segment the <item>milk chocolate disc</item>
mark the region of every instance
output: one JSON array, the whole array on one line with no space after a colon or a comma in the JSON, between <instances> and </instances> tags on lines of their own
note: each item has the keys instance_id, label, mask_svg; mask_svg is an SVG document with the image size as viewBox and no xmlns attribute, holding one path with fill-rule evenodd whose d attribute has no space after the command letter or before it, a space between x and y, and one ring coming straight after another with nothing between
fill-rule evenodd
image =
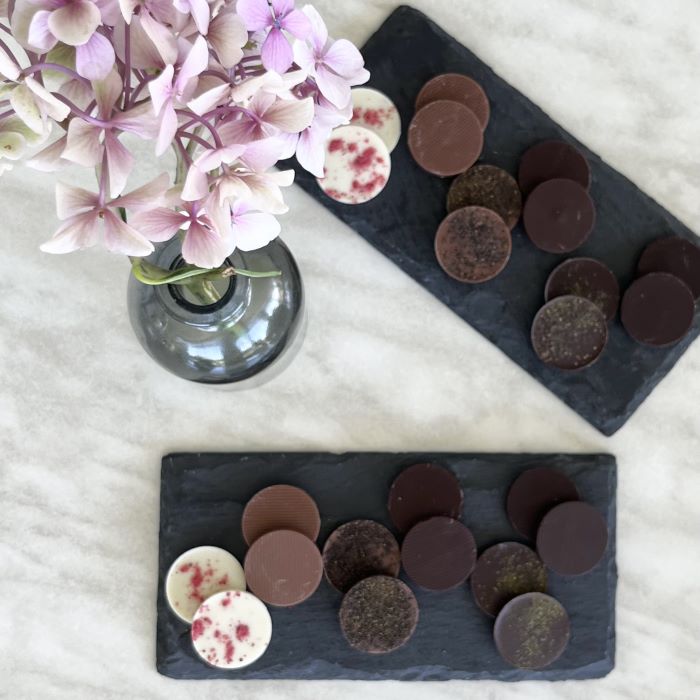
<instances>
[{"instance_id":1,"label":"milk chocolate disc","mask_svg":"<svg viewBox=\"0 0 700 700\"><path fill-rule=\"evenodd\" d=\"M646 247L640 259L637 270L639 275L645 275L652 272L666 272L674 275L686 283L691 290L696 300L700 298L700 247L692 242L679 236L659 238Z\"/></svg>"},{"instance_id":2,"label":"milk chocolate disc","mask_svg":"<svg viewBox=\"0 0 700 700\"><path fill-rule=\"evenodd\" d=\"M608 535L606 522L601 513L587 503L579 501L559 504L545 515L539 527L537 535L537 552L547 567L559 574L573 576L584 574L594 568L601 560L607 547Z\"/></svg>"},{"instance_id":3,"label":"milk chocolate disc","mask_svg":"<svg viewBox=\"0 0 700 700\"><path fill-rule=\"evenodd\" d=\"M624 294L621 306L621 322L631 337L641 343L658 347L670 345L680 341L689 331L693 323L695 307L693 294L688 286L678 278L668 273L651 273L634 281Z\"/></svg>"},{"instance_id":4,"label":"milk chocolate disc","mask_svg":"<svg viewBox=\"0 0 700 700\"><path fill-rule=\"evenodd\" d=\"M470 580L472 593L477 606L488 615L495 617L509 600L525 593L546 591L547 578L545 566L535 552L525 545L515 542L504 542L490 547L479 556Z\"/></svg>"},{"instance_id":5,"label":"milk chocolate disc","mask_svg":"<svg viewBox=\"0 0 700 700\"><path fill-rule=\"evenodd\" d=\"M514 178L503 169L490 165L475 165L453 181L448 192L447 201L447 207L448 213L467 206L480 206L491 210L498 214L510 229L514 228L520 217L522 206L522 199L520 190Z\"/></svg>"},{"instance_id":6,"label":"milk chocolate disc","mask_svg":"<svg viewBox=\"0 0 700 700\"><path fill-rule=\"evenodd\" d=\"M463 499L462 489L456 476L449 470L436 464L426 463L419 463L406 468L396 477L389 491L388 508L391 519L397 529L401 532L405 532L418 522L434 516L442 516L457 518L461 515Z\"/></svg>"},{"instance_id":7,"label":"milk chocolate disc","mask_svg":"<svg viewBox=\"0 0 700 700\"><path fill-rule=\"evenodd\" d=\"M533 322L531 333L531 340L535 352L542 362L562 370L575 370L587 367L598 359L606 345L608 336L607 320L597 305L587 299L570 295L555 298L540 309Z\"/></svg>"},{"instance_id":8,"label":"milk chocolate disc","mask_svg":"<svg viewBox=\"0 0 700 700\"><path fill-rule=\"evenodd\" d=\"M570 252L581 246L591 234L595 223L595 208L589 193L579 183L565 179L553 179L541 184L534 189L527 199L523 211L523 222L527 235L536 247L547 252L559 254Z\"/></svg>"},{"instance_id":9,"label":"milk chocolate disc","mask_svg":"<svg viewBox=\"0 0 700 700\"><path fill-rule=\"evenodd\" d=\"M568 615L562 605L553 597L537 592L523 594L515 598L505 605L497 617L494 627L494 640L499 653L506 662L518 668L529 669L540 669L549 665L561 656L568 644L570 636L570 624Z\"/></svg>"},{"instance_id":10,"label":"milk chocolate disc","mask_svg":"<svg viewBox=\"0 0 700 700\"><path fill-rule=\"evenodd\" d=\"M346 592L360 580L376 575L398 576L400 568L400 549L395 537L388 529L379 523L369 520L355 520L340 526L329 536L323 549L323 558L325 575L329 583L340 592Z\"/></svg>"},{"instance_id":11,"label":"milk chocolate disc","mask_svg":"<svg viewBox=\"0 0 700 700\"><path fill-rule=\"evenodd\" d=\"M483 134L479 121L473 112L461 103L444 100L438 100L425 106L418 111L409 125L408 134L408 147L415 161L425 170L435 175L446 177L456 175L470 168L477 161L483 146Z\"/></svg>"},{"instance_id":12,"label":"milk chocolate disc","mask_svg":"<svg viewBox=\"0 0 700 700\"><path fill-rule=\"evenodd\" d=\"M413 582L427 590L440 591L448 590L461 584L468 578L475 566L477 553L474 537L468 528L457 520L445 517L434 517L417 524L407 533L402 543L401 558L406 573Z\"/></svg>"},{"instance_id":13,"label":"milk chocolate disc","mask_svg":"<svg viewBox=\"0 0 700 700\"><path fill-rule=\"evenodd\" d=\"M553 270L548 279L545 288L545 301L561 296L572 295L588 299L597 305L609 321L615 317L619 305L620 295L619 284L614 274L603 262L590 258L572 258L563 262Z\"/></svg>"},{"instance_id":14,"label":"milk chocolate disc","mask_svg":"<svg viewBox=\"0 0 700 700\"><path fill-rule=\"evenodd\" d=\"M482 129L486 128L490 115L490 107L488 98L482 87L475 81L467 76L459 74L450 73L436 76L427 82L420 91L416 100L415 106L416 112L428 104L440 100L447 100L462 103L476 115Z\"/></svg>"},{"instance_id":15,"label":"milk chocolate disc","mask_svg":"<svg viewBox=\"0 0 700 700\"><path fill-rule=\"evenodd\" d=\"M388 653L404 645L414 633L417 625L419 614L418 604L410 588L399 579L385 576L372 576L359 582L349 590L343 598L339 615L342 632L351 646L360 651L375 654Z\"/></svg>"},{"instance_id":16,"label":"milk chocolate disc","mask_svg":"<svg viewBox=\"0 0 700 700\"><path fill-rule=\"evenodd\" d=\"M512 247L512 241L510 229L496 213L483 207L471 206L454 211L443 220L438 229L435 241L435 250L438 263L449 276L458 281L468 283L482 283L494 278L505 268L510 258Z\"/></svg>"},{"instance_id":17,"label":"milk chocolate disc","mask_svg":"<svg viewBox=\"0 0 700 700\"><path fill-rule=\"evenodd\" d=\"M519 185L525 197L540 184L549 180L562 178L572 180L578 183L587 190L590 185L590 168L584 155L575 147L567 143L554 140L547 140L539 143L527 150L521 158L518 175Z\"/></svg>"}]
</instances>

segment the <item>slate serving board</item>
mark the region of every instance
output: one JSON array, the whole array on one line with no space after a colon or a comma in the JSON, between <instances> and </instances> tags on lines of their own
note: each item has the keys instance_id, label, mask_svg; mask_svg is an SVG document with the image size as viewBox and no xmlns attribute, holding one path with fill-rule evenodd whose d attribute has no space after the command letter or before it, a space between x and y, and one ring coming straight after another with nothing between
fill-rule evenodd
<instances>
[{"instance_id":1,"label":"slate serving board","mask_svg":"<svg viewBox=\"0 0 700 700\"><path fill-rule=\"evenodd\" d=\"M300 186L366 239L606 436L618 430L674 365L700 331L698 314L691 333L676 346L666 349L651 349L632 341L617 320L611 324L609 344L601 359L591 367L572 374L549 368L538 360L530 345L530 327L535 313L542 306L546 277L559 262L576 254L602 259L619 278L623 291L632 281L639 256L647 243L664 234L677 234L699 242L692 232L622 175L610 167L462 45L418 11L404 5L395 11L361 50L372 76L369 85L385 93L396 103L403 123L402 139L392 155L392 173L386 189L375 199L361 206L339 204L325 195L312 176L293 163ZM492 103L481 162L497 165L516 175L521 153L543 139L558 138L576 144L588 157L592 173L591 193L597 208L597 223L589 241L570 256L558 256L537 250L529 241L520 223L513 232L513 253L506 270L494 280L481 285L467 285L451 280L437 265L433 244L438 224L446 216L445 199L450 179L443 180L421 170L411 158L406 141L406 131L414 112L414 102L420 88L430 78L442 72L459 72L473 76L483 87Z\"/></svg>"},{"instance_id":2,"label":"slate serving board","mask_svg":"<svg viewBox=\"0 0 700 700\"><path fill-rule=\"evenodd\" d=\"M254 453L250 454L175 454L163 458L161 481L161 507L157 617L157 671L178 679L282 679L445 680L449 679L552 680L596 678L604 676L614 667L616 564L616 462L611 455L585 455L385 453ZM431 593L414 588L420 607L420 619L415 635L406 646L390 654L373 656L351 650L342 635L337 618L341 597L324 579L318 591L305 603L290 609L271 608L274 637L264 657L246 669L230 672L209 668L192 651L188 628L169 611L164 595L164 577L175 558L191 547L208 544L226 548L242 561L246 550L239 525L244 505L260 488L277 483L289 483L305 489L316 499L322 518L319 546L337 526L355 518L371 518L391 527L385 505L390 484L403 467L422 461L435 461L453 469L465 491L463 521L471 528L480 550L500 541L517 539L507 519L504 505L508 488L519 472L539 464L560 469L574 480L582 497L606 516L611 538L603 561L588 575L567 579L550 573L548 591L562 602L571 617L572 639L563 656L549 668L538 672L518 670L507 665L497 654L492 638L493 621L477 610L467 585L445 593Z\"/></svg>"}]
</instances>

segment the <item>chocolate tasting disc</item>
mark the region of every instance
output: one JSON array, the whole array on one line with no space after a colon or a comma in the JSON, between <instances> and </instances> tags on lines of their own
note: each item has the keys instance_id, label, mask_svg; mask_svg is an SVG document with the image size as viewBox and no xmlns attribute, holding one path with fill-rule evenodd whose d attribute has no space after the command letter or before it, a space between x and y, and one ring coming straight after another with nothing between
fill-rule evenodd
<instances>
[{"instance_id":1,"label":"chocolate tasting disc","mask_svg":"<svg viewBox=\"0 0 700 700\"><path fill-rule=\"evenodd\" d=\"M536 144L525 152L520 161L518 176L520 188L525 196L529 195L537 186L549 180L562 178L572 180L578 183L587 190L590 185L590 168L584 155L575 147L565 142L553 140L548 140Z\"/></svg>"},{"instance_id":2,"label":"chocolate tasting disc","mask_svg":"<svg viewBox=\"0 0 700 700\"><path fill-rule=\"evenodd\" d=\"M646 247L639 261L637 271L641 276L653 272L667 272L679 278L689 286L696 300L700 298L700 247L692 242L679 236L675 236L657 239Z\"/></svg>"},{"instance_id":3,"label":"chocolate tasting disc","mask_svg":"<svg viewBox=\"0 0 700 700\"><path fill-rule=\"evenodd\" d=\"M490 107L488 98L482 87L470 77L461 74L449 73L436 76L427 82L420 91L416 100L415 106L416 112L428 104L440 100L447 100L462 103L475 114L481 126L482 130L486 128L490 115Z\"/></svg>"}]
</instances>

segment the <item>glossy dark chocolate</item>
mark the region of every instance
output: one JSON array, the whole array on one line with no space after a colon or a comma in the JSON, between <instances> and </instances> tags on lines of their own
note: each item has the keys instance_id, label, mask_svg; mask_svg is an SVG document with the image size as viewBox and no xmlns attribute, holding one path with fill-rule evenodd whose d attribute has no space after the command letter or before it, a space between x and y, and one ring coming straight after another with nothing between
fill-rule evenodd
<instances>
[{"instance_id":1,"label":"glossy dark chocolate","mask_svg":"<svg viewBox=\"0 0 700 700\"><path fill-rule=\"evenodd\" d=\"M538 143L527 150L521 158L519 166L518 179L521 190L525 196L529 195L537 186L549 180L563 178L578 182L585 189L589 189L591 176L589 165L585 157L577 148L565 142L553 140L549 140Z\"/></svg>"},{"instance_id":2,"label":"glossy dark chocolate","mask_svg":"<svg viewBox=\"0 0 700 700\"><path fill-rule=\"evenodd\" d=\"M482 130L486 128L490 115L490 107L488 98L482 87L473 79L465 75L453 73L449 73L436 76L427 82L420 91L416 100L415 106L416 112L427 104L440 100L447 100L462 103L474 113L480 123Z\"/></svg>"}]
</instances>

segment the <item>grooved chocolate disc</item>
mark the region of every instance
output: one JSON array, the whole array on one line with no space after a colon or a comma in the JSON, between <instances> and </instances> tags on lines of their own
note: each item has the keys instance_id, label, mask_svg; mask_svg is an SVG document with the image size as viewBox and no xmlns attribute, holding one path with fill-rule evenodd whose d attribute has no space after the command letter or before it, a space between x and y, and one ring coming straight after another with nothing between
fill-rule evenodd
<instances>
[{"instance_id":1,"label":"grooved chocolate disc","mask_svg":"<svg viewBox=\"0 0 700 700\"><path fill-rule=\"evenodd\" d=\"M688 240L678 236L657 239L646 247L640 259L637 271L641 276L653 272L667 272L679 278L689 286L696 300L700 298L700 247Z\"/></svg>"},{"instance_id":2,"label":"grooved chocolate disc","mask_svg":"<svg viewBox=\"0 0 700 700\"><path fill-rule=\"evenodd\" d=\"M392 522L400 532L405 532L418 522L434 516L442 516L457 518L461 515L463 500L463 493L457 477L449 470L439 465L428 463L419 463L404 469L393 482L389 492L388 509Z\"/></svg>"},{"instance_id":3,"label":"grooved chocolate disc","mask_svg":"<svg viewBox=\"0 0 700 700\"><path fill-rule=\"evenodd\" d=\"M534 189L527 199L523 211L523 222L527 235L535 246L544 251L558 254L570 252L582 245L590 235L595 223L595 208L589 193L579 183L565 179L553 179L541 184Z\"/></svg>"},{"instance_id":4,"label":"grooved chocolate disc","mask_svg":"<svg viewBox=\"0 0 700 700\"><path fill-rule=\"evenodd\" d=\"M438 176L445 177L456 175L470 168L477 161L483 146L483 134L479 121L473 112L461 103L444 100L438 100L423 107L415 115L409 126L408 133L408 145L413 158L424 170Z\"/></svg>"},{"instance_id":5,"label":"grooved chocolate disc","mask_svg":"<svg viewBox=\"0 0 700 700\"><path fill-rule=\"evenodd\" d=\"M467 206L479 206L493 211L500 216L510 229L514 227L520 217L522 206L522 198L520 190L514 178L503 169L489 165L475 165L453 181L447 194L447 207L448 213Z\"/></svg>"},{"instance_id":6,"label":"grooved chocolate disc","mask_svg":"<svg viewBox=\"0 0 700 700\"><path fill-rule=\"evenodd\" d=\"M467 76L459 74L449 73L436 76L427 82L420 91L416 100L415 106L416 112L428 104L440 100L447 100L462 103L476 115L482 129L486 128L490 115L490 107L488 98L482 87L475 81Z\"/></svg>"},{"instance_id":7,"label":"grooved chocolate disc","mask_svg":"<svg viewBox=\"0 0 700 700\"><path fill-rule=\"evenodd\" d=\"M323 549L323 559L326 578L333 587L342 592L346 592L360 580L376 575L398 576L400 568L400 550L396 539L388 529L379 523L369 520L355 520L340 526L329 536Z\"/></svg>"},{"instance_id":8,"label":"grooved chocolate disc","mask_svg":"<svg viewBox=\"0 0 700 700\"><path fill-rule=\"evenodd\" d=\"M518 177L520 188L526 196L540 184L549 180L562 178L576 181L587 190L590 185L590 168L584 155L575 147L567 143L554 140L549 140L538 143L525 152L520 161Z\"/></svg>"},{"instance_id":9,"label":"grooved chocolate disc","mask_svg":"<svg viewBox=\"0 0 700 700\"><path fill-rule=\"evenodd\" d=\"M534 592L524 594L515 598L505 605L497 617L494 627L494 639L497 649L504 660L517 668L530 669L542 669L557 660L567 647L570 636L570 624L567 612L558 600L542 593Z\"/></svg>"},{"instance_id":10,"label":"grooved chocolate disc","mask_svg":"<svg viewBox=\"0 0 700 700\"><path fill-rule=\"evenodd\" d=\"M385 576L372 576L357 583L345 595L342 602L339 615L342 632L351 646L363 652L375 654L387 653L395 650L404 645L413 634L417 625L419 614L418 604L410 588L399 579Z\"/></svg>"},{"instance_id":11,"label":"grooved chocolate disc","mask_svg":"<svg viewBox=\"0 0 700 700\"><path fill-rule=\"evenodd\" d=\"M694 297L689 287L678 278L668 273L651 273L634 281L624 294L621 306L621 322L631 337L640 343L660 347L676 343L686 335L692 326L695 310Z\"/></svg>"},{"instance_id":12,"label":"grooved chocolate disc","mask_svg":"<svg viewBox=\"0 0 700 700\"><path fill-rule=\"evenodd\" d=\"M546 514L539 527L537 537L537 551L546 566L559 574L573 576L584 574L594 568L601 560L607 546L608 536L607 525L601 513L587 503L578 501L560 504Z\"/></svg>"},{"instance_id":13,"label":"grooved chocolate disc","mask_svg":"<svg viewBox=\"0 0 700 700\"><path fill-rule=\"evenodd\" d=\"M406 573L413 582L425 589L436 591L448 590L461 584L469 577L475 565L477 553L474 537L468 528L457 520L445 517L434 517L417 524L407 533L402 543L401 558Z\"/></svg>"}]
</instances>

